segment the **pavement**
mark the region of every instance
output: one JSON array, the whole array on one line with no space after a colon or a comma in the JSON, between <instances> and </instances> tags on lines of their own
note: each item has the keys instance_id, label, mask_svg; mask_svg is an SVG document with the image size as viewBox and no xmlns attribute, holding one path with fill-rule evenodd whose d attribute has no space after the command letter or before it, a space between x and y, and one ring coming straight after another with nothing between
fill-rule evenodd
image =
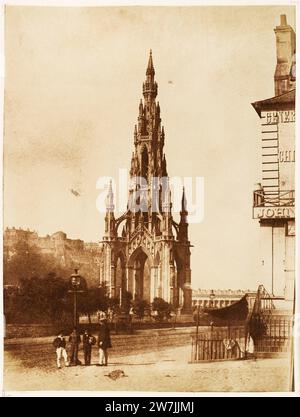
<instances>
[{"instance_id":1,"label":"pavement","mask_svg":"<svg viewBox=\"0 0 300 417\"><path fill-rule=\"evenodd\" d=\"M46 351L41 345L36 345L34 351L26 351L26 347L19 350L17 354L15 350L5 350L4 355L4 395L9 395L9 391L69 391L88 391L107 392L124 391L153 392L283 392L289 391L289 360L284 358L276 359L265 359L241 361L231 361L190 364L191 344L176 347L158 347L150 350L137 353L116 352L112 351L109 361L109 367L97 367L97 349L93 349L92 365L88 367L82 366L56 369L55 355L52 349ZM109 377L110 373L117 370L124 371L119 373L120 377L114 380Z\"/></svg>"}]
</instances>

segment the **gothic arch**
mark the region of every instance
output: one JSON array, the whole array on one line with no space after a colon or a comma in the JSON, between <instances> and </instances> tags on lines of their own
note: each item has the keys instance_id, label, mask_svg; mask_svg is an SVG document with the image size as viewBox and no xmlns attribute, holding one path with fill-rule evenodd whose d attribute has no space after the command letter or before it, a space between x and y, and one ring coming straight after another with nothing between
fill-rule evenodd
<instances>
[{"instance_id":1,"label":"gothic arch","mask_svg":"<svg viewBox=\"0 0 300 417\"><path fill-rule=\"evenodd\" d=\"M154 264L153 258L148 250L142 245L142 246L137 247L134 251L130 256L128 260L128 266L131 267L133 266L134 262L139 255L140 255L140 252L143 252L148 259L150 263L151 268Z\"/></svg>"},{"instance_id":2,"label":"gothic arch","mask_svg":"<svg viewBox=\"0 0 300 417\"><path fill-rule=\"evenodd\" d=\"M127 220L127 212L124 214L116 220L115 227L116 233L118 236L118 230L120 225Z\"/></svg>"},{"instance_id":3,"label":"gothic arch","mask_svg":"<svg viewBox=\"0 0 300 417\"><path fill-rule=\"evenodd\" d=\"M150 302L151 298L151 272L153 265L153 260L151 256L147 250L143 247L139 246L132 254L129 259L128 264L128 286L129 290L132 294L134 299L143 299Z\"/></svg>"},{"instance_id":4,"label":"gothic arch","mask_svg":"<svg viewBox=\"0 0 300 417\"><path fill-rule=\"evenodd\" d=\"M176 223L173 219L172 224L172 226L175 231L176 235L177 240L178 238L179 231L179 227L178 223Z\"/></svg>"},{"instance_id":5,"label":"gothic arch","mask_svg":"<svg viewBox=\"0 0 300 417\"><path fill-rule=\"evenodd\" d=\"M159 250L158 250L155 256L154 263L155 266L159 266L161 261L161 259L160 255Z\"/></svg>"},{"instance_id":6,"label":"gothic arch","mask_svg":"<svg viewBox=\"0 0 300 417\"><path fill-rule=\"evenodd\" d=\"M141 176L146 180L148 179L149 163L149 157L148 150L146 146L145 145L142 149L141 154Z\"/></svg>"},{"instance_id":7,"label":"gothic arch","mask_svg":"<svg viewBox=\"0 0 300 417\"><path fill-rule=\"evenodd\" d=\"M115 266L115 296L118 297L122 298L122 295L126 289L126 267L125 256L121 250L116 253L115 258L114 264Z\"/></svg>"},{"instance_id":8,"label":"gothic arch","mask_svg":"<svg viewBox=\"0 0 300 417\"><path fill-rule=\"evenodd\" d=\"M174 295L174 305L177 307L182 306L184 301L184 294L183 290L184 282L184 263L180 256L179 255L177 250L175 250L174 253L174 264L176 272L176 281L175 285L176 291Z\"/></svg>"}]
</instances>

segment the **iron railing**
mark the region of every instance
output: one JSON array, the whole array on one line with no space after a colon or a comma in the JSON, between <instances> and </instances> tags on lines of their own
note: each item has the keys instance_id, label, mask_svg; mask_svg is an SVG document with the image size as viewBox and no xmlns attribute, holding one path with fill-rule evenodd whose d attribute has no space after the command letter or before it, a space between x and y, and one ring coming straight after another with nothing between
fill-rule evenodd
<instances>
[{"instance_id":1,"label":"iron railing","mask_svg":"<svg viewBox=\"0 0 300 417\"><path fill-rule=\"evenodd\" d=\"M276 316L268 315L264 315L262 318L265 328L264 334L259 337L255 339L255 352L260 353L272 353L289 352L291 348L293 325L293 321L292 317L282 316L278 315Z\"/></svg>"},{"instance_id":2,"label":"iron railing","mask_svg":"<svg viewBox=\"0 0 300 417\"><path fill-rule=\"evenodd\" d=\"M212 361L234 360L241 359L244 355L245 347L245 339L246 335L244 325L239 327L221 328L217 330L208 330L192 336L192 343L191 362L194 363Z\"/></svg>"},{"instance_id":3,"label":"iron railing","mask_svg":"<svg viewBox=\"0 0 300 417\"><path fill-rule=\"evenodd\" d=\"M253 194L253 207L282 207L291 206L291 207L295 205L295 190L281 191L266 192L263 190L256 190Z\"/></svg>"}]
</instances>

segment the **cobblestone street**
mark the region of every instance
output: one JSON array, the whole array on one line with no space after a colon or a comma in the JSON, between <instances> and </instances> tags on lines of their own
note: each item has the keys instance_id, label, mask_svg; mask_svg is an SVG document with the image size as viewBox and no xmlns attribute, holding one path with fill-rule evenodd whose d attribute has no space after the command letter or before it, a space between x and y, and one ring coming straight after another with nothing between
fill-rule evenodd
<instances>
[{"instance_id":1,"label":"cobblestone street","mask_svg":"<svg viewBox=\"0 0 300 417\"><path fill-rule=\"evenodd\" d=\"M97 349L94 349L91 367L78 366L57 370L55 364L55 356L53 349L49 351L49 345L36 345L32 351L23 345L18 354L14 351L5 351L5 360L4 387L5 391L36 391L41 390L54 391L59 390L92 391L120 391L199 392L215 391L233 392L237 391L250 392L266 391L271 392L288 391L289 371L289 361L285 359L266 359L242 361L235 361L193 364L189 364L191 348L190 344L173 348L167 347L160 347L151 351L141 351L137 354L129 353L111 352L109 367L97 367ZM107 375L112 371L118 369L124 371L125 376L114 380L110 379Z\"/></svg>"}]
</instances>

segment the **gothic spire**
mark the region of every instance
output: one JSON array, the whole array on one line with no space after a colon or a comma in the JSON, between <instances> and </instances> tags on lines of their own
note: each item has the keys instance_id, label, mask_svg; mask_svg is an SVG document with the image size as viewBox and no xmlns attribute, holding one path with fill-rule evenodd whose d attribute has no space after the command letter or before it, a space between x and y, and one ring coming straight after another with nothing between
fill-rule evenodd
<instances>
[{"instance_id":1,"label":"gothic spire","mask_svg":"<svg viewBox=\"0 0 300 417\"><path fill-rule=\"evenodd\" d=\"M139 116L143 116L143 105L142 100L141 98L139 105Z\"/></svg>"},{"instance_id":2,"label":"gothic spire","mask_svg":"<svg viewBox=\"0 0 300 417\"><path fill-rule=\"evenodd\" d=\"M106 199L106 207L107 211L113 212L114 210L114 196L112 186L112 181L111 179L109 185L108 189L108 193Z\"/></svg>"},{"instance_id":3,"label":"gothic spire","mask_svg":"<svg viewBox=\"0 0 300 417\"><path fill-rule=\"evenodd\" d=\"M146 80L143 84L143 93L145 100L149 103L150 101L154 101L157 95L157 84L154 80L155 71L154 69L152 55L152 50L150 50L150 54L148 62L148 64L146 72Z\"/></svg>"},{"instance_id":4,"label":"gothic spire","mask_svg":"<svg viewBox=\"0 0 300 417\"><path fill-rule=\"evenodd\" d=\"M146 74L146 75L150 75L154 76L155 74L155 72L153 64L152 53L152 49L150 49L150 53L148 63Z\"/></svg>"},{"instance_id":5,"label":"gothic spire","mask_svg":"<svg viewBox=\"0 0 300 417\"><path fill-rule=\"evenodd\" d=\"M183 213L187 214L187 202L185 192L185 187L183 186L182 200L181 203L181 213Z\"/></svg>"},{"instance_id":6,"label":"gothic spire","mask_svg":"<svg viewBox=\"0 0 300 417\"><path fill-rule=\"evenodd\" d=\"M188 239L188 219L187 202L185 192L185 187L183 187L183 191L181 204L180 219L178 237L179 240L187 241Z\"/></svg>"}]
</instances>

